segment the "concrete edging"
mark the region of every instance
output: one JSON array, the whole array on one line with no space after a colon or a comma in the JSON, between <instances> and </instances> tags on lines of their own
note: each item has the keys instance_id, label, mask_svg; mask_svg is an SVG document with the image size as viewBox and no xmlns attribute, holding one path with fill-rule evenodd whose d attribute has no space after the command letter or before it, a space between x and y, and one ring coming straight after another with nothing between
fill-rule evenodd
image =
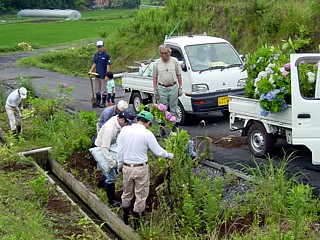
<instances>
[{"instance_id":1,"label":"concrete edging","mask_svg":"<svg viewBox=\"0 0 320 240\"><path fill-rule=\"evenodd\" d=\"M88 190L84 184L76 179L73 175L62 168L58 162L52 159L49 159L52 171L59 178L80 197L99 217L109 225L114 232L123 239L139 239L139 235L129 226L124 223L115 213L111 211L109 207L104 203L94 194Z\"/></svg>"}]
</instances>

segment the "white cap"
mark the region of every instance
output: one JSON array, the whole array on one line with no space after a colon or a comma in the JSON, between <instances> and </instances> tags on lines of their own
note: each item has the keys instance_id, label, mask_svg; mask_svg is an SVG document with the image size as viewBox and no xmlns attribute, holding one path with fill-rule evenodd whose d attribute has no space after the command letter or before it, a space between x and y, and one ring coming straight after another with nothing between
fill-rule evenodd
<instances>
[{"instance_id":1,"label":"white cap","mask_svg":"<svg viewBox=\"0 0 320 240\"><path fill-rule=\"evenodd\" d=\"M124 109L128 109L128 103L126 101L122 100L120 100L117 104L117 108L121 111L126 110Z\"/></svg>"},{"instance_id":2,"label":"white cap","mask_svg":"<svg viewBox=\"0 0 320 240\"><path fill-rule=\"evenodd\" d=\"M20 97L23 99L25 99L27 96L27 89L25 87L21 87L19 90Z\"/></svg>"},{"instance_id":3,"label":"white cap","mask_svg":"<svg viewBox=\"0 0 320 240\"><path fill-rule=\"evenodd\" d=\"M96 44L98 46L103 46L104 45L103 41L97 41Z\"/></svg>"}]
</instances>

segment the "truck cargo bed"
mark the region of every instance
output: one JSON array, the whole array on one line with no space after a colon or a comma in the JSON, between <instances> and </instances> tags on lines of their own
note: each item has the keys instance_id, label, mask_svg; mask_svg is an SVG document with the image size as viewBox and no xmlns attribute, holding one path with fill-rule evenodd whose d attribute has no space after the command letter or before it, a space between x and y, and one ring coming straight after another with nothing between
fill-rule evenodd
<instances>
[{"instance_id":1,"label":"truck cargo bed","mask_svg":"<svg viewBox=\"0 0 320 240\"><path fill-rule=\"evenodd\" d=\"M261 122L269 124L288 128L292 128L292 109L290 104L284 111L276 113L270 113L267 117L261 116L262 109L258 100L256 99L252 99L243 97L233 96L229 96L229 108L230 116L234 118L239 118L245 120L258 120ZM232 129L235 130L237 129Z\"/></svg>"}]
</instances>

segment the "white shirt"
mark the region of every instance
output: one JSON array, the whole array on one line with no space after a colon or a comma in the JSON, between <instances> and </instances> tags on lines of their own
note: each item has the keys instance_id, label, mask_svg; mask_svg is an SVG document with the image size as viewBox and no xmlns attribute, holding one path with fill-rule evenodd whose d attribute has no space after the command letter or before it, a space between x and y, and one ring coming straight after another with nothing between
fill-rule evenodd
<instances>
[{"instance_id":1,"label":"white shirt","mask_svg":"<svg viewBox=\"0 0 320 240\"><path fill-rule=\"evenodd\" d=\"M122 129L118 137L118 162L123 162L129 164L139 164L144 163L148 161L148 157L147 154L149 148L153 153L159 157L168 157L168 152L161 147L158 143L154 135L150 130L146 129L144 125L138 123L134 123L130 126L127 126Z\"/></svg>"},{"instance_id":2,"label":"white shirt","mask_svg":"<svg viewBox=\"0 0 320 240\"><path fill-rule=\"evenodd\" d=\"M15 107L19 105L22 99L19 94L19 92L18 94L19 89L15 89L17 90L12 91L9 95L6 101L6 105L10 106L11 107Z\"/></svg>"},{"instance_id":3,"label":"white shirt","mask_svg":"<svg viewBox=\"0 0 320 240\"><path fill-rule=\"evenodd\" d=\"M121 127L118 120L118 115L111 117L102 127L99 132L95 141L95 145L99 147L101 147L102 152L108 161L111 168L115 166L116 162L114 161L110 152L111 145L115 144L116 142L117 137L121 129Z\"/></svg>"}]
</instances>

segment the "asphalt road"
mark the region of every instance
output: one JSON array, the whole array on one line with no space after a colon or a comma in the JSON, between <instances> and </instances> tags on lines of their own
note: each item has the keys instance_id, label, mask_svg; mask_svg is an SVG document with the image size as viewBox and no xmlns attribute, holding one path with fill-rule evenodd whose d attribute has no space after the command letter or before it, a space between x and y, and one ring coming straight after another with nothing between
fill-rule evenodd
<instances>
[{"instance_id":1,"label":"asphalt road","mask_svg":"<svg viewBox=\"0 0 320 240\"><path fill-rule=\"evenodd\" d=\"M90 111L95 111L99 117L103 109L91 107L92 92L89 78L78 77L34 68L19 66L15 63L19 58L47 51L48 49L41 50L27 53L19 53L4 55L0 55L0 79L4 84L13 86L17 82L20 76L30 78L35 86L37 94L40 97L44 84L50 91L57 88L59 82L64 82L74 87L74 91L72 97L76 102L70 107ZM294 160L292 160L290 170L293 174L300 171L305 174L303 181L308 181L311 185L320 187L320 166L315 166L311 164L311 154L309 150L302 146L291 146L281 142L276 145L275 161L280 161L288 152L293 152ZM224 137L232 135L239 137L241 132L230 132L228 118L224 117L220 112L191 118L185 126L179 127L187 130L193 139L197 139L196 136L202 136L206 135ZM254 158L251 154L247 146L228 148L222 147L213 143L211 147L215 161L234 167L240 168L244 165L254 166ZM128 95L123 92L121 86L116 86L116 101L123 99L128 100ZM265 159L255 159L259 163L266 161Z\"/></svg>"}]
</instances>

